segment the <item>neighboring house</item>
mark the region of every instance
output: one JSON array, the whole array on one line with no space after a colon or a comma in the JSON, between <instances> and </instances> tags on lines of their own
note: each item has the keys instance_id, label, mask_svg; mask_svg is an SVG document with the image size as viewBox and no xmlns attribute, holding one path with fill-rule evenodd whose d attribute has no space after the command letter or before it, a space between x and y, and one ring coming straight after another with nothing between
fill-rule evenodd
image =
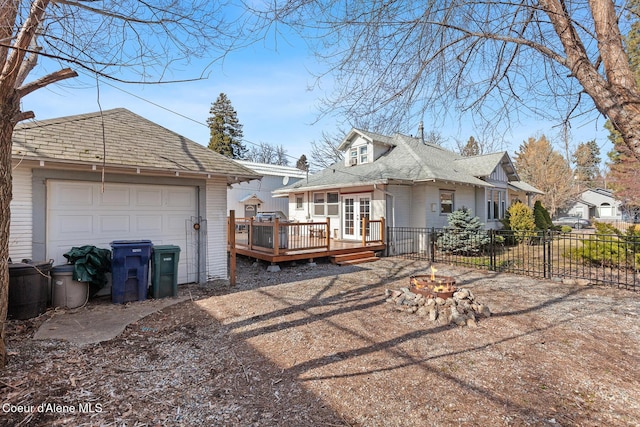
<instances>
[{"instance_id":1,"label":"neighboring house","mask_svg":"<svg viewBox=\"0 0 640 427\"><path fill-rule=\"evenodd\" d=\"M235 218L247 218L255 216L259 212L269 212L280 211L289 216L289 206L287 198L277 198L273 197L272 191L294 183L306 177L308 172L292 167L244 161L236 162L252 170L257 174L262 176L262 179L232 185L228 191L227 202L228 210L235 210Z\"/></svg>"},{"instance_id":2,"label":"neighboring house","mask_svg":"<svg viewBox=\"0 0 640 427\"><path fill-rule=\"evenodd\" d=\"M155 244L178 245L181 249L177 283L204 282L210 279L227 279L226 218L227 185L257 179L259 175L232 160L125 109L121 109L59 118L18 125L13 134L12 157L13 178L9 254L12 259L54 260L54 264L66 263L63 255L74 246L90 245L110 249L110 242L117 240L150 240Z\"/></svg>"},{"instance_id":3,"label":"neighboring house","mask_svg":"<svg viewBox=\"0 0 640 427\"><path fill-rule=\"evenodd\" d=\"M573 216L586 219L607 221L622 220L622 202L614 198L612 191L604 189L596 188L594 189L589 189L581 193L578 199L574 201L566 211L566 216Z\"/></svg>"},{"instance_id":4,"label":"neighboring house","mask_svg":"<svg viewBox=\"0 0 640 427\"><path fill-rule=\"evenodd\" d=\"M385 217L387 225L394 227L442 227L448 225L448 214L459 208L466 206L485 223L487 228L500 228L507 209L516 199L526 203L532 195L542 193L519 179L507 152L465 158L436 145L423 143L420 139L402 135L386 136L352 128L339 147L345 154L345 160L310 176L304 180L275 191L275 195L288 195L290 218L302 221L325 221L329 217L332 237L347 240L360 240L361 217L376 219Z\"/></svg>"}]
</instances>

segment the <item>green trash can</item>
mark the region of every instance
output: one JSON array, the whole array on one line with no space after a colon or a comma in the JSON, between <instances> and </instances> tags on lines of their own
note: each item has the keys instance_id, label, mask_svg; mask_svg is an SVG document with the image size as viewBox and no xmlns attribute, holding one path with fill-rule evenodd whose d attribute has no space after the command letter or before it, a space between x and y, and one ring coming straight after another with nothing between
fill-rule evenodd
<instances>
[{"instance_id":1,"label":"green trash can","mask_svg":"<svg viewBox=\"0 0 640 427\"><path fill-rule=\"evenodd\" d=\"M173 296L177 296L178 262L179 264L180 247L173 245L154 245L152 249L152 260L151 271L152 275L151 284L151 296L156 299Z\"/></svg>"}]
</instances>

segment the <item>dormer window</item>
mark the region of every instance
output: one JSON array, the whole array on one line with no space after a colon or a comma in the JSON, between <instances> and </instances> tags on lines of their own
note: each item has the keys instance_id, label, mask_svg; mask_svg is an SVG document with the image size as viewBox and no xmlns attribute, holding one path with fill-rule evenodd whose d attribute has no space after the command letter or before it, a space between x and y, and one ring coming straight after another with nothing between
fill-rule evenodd
<instances>
[{"instance_id":1,"label":"dormer window","mask_svg":"<svg viewBox=\"0 0 640 427\"><path fill-rule=\"evenodd\" d=\"M367 151L368 146L366 145L364 145L359 147L359 163L367 163L368 161L368 149Z\"/></svg>"},{"instance_id":2,"label":"dormer window","mask_svg":"<svg viewBox=\"0 0 640 427\"><path fill-rule=\"evenodd\" d=\"M358 162L358 153L357 149L351 149L350 152L349 165L356 165Z\"/></svg>"}]
</instances>

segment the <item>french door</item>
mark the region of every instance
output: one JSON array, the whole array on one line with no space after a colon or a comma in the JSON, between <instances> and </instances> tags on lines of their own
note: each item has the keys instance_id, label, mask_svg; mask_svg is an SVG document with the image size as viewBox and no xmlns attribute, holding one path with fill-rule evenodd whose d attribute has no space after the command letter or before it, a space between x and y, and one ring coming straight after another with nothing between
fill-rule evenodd
<instances>
[{"instance_id":1,"label":"french door","mask_svg":"<svg viewBox=\"0 0 640 427\"><path fill-rule=\"evenodd\" d=\"M370 218L371 198L369 194L364 195L347 195L343 196L343 234L345 239L361 239L363 231L362 228L362 218ZM365 232L367 236L369 233L369 225L367 225Z\"/></svg>"}]
</instances>

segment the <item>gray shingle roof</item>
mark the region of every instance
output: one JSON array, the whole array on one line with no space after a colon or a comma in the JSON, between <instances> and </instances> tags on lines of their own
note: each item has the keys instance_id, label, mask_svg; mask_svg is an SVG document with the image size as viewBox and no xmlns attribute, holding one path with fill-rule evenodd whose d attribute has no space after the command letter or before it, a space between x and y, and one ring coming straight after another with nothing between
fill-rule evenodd
<instances>
[{"instance_id":1,"label":"gray shingle roof","mask_svg":"<svg viewBox=\"0 0 640 427\"><path fill-rule=\"evenodd\" d=\"M18 124L13 132L12 156L19 159L38 160L53 162L99 165L103 162L103 131L106 150L106 165L112 167L134 167L146 170L188 172L227 176L230 183L234 180L230 177L236 177L240 180L256 179L261 176L236 162L201 145L123 108L118 108L105 111L45 120L32 123Z\"/></svg>"},{"instance_id":2,"label":"gray shingle roof","mask_svg":"<svg viewBox=\"0 0 640 427\"><path fill-rule=\"evenodd\" d=\"M476 177L489 177L498 165L502 164L508 175L510 180L518 180L518 177L515 171L515 169L506 152L498 152L496 153L466 157L462 157L456 160L456 163L466 168Z\"/></svg>"},{"instance_id":3,"label":"gray shingle roof","mask_svg":"<svg viewBox=\"0 0 640 427\"><path fill-rule=\"evenodd\" d=\"M319 172L309 176L308 181L304 179L274 192L287 192L298 191L302 189L314 189L344 187L378 183L389 183L398 182L411 183L423 181L441 181L487 187L492 187L490 184L476 177L467 167L457 164L456 160L462 157L437 145L421 143L421 139L398 134L392 137L393 148L374 162L351 167L345 166L343 162L339 162Z\"/></svg>"}]
</instances>

